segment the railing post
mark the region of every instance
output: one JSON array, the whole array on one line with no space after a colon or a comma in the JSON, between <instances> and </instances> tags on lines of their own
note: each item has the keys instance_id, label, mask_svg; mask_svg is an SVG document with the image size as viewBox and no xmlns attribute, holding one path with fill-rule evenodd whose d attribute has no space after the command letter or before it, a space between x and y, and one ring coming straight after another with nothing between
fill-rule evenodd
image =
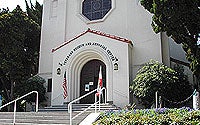
<instances>
[{"instance_id":1,"label":"railing post","mask_svg":"<svg viewBox=\"0 0 200 125\"><path fill-rule=\"evenodd\" d=\"M16 102L17 102L15 99L14 106L14 116L13 121L13 125L15 125L16 115L16 104L17 106Z\"/></svg>"},{"instance_id":2,"label":"railing post","mask_svg":"<svg viewBox=\"0 0 200 125\"><path fill-rule=\"evenodd\" d=\"M155 107L157 110L158 106L158 91L156 91L155 96L155 100L156 102Z\"/></svg>"},{"instance_id":3,"label":"railing post","mask_svg":"<svg viewBox=\"0 0 200 125\"><path fill-rule=\"evenodd\" d=\"M107 90L108 89L104 88L105 92L105 105L107 101Z\"/></svg>"},{"instance_id":4,"label":"railing post","mask_svg":"<svg viewBox=\"0 0 200 125\"><path fill-rule=\"evenodd\" d=\"M101 92L102 92L100 88L99 99L99 110L100 112L100 108L101 98Z\"/></svg>"},{"instance_id":5,"label":"railing post","mask_svg":"<svg viewBox=\"0 0 200 125\"><path fill-rule=\"evenodd\" d=\"M70 125L72 125L72 104L69 104L70 116Z\"/></svg>"},{"instance_id":6,"label":"railing post","mask_svg":"<svg viewBox=\"0 0 200 125\"><path fill-rule=\"evenodd\" d=\"M199 108L199 92L196 91L196 88L193 94L193 108L194 110L198 110Z\"/></svg>"},{"instance_id":7,"label":"railing post","mask_svg":"<svg viewBox=\"0 0 200 125\"><path fill-rule=\"evenodd\" d=\"M36 94L36 112L38 112L38 92L36 91L35 90Z\"/></svg>"},{"instance_id":8,"label":"railing post","mask_svg":"<svg viewBox=\"0 0 200 125\"><path fill-rule=\"evenodd\" d=\"M72 101L68 104L68 111L69 115L70 119L69 117L70 121L70 125L72 125L73 121L72 123L72 120L77 117L77 115L73 117L71 116L73 116L72 113L72 105L73 103L78 101L82 99L83 98L84 98L89 95L97 91L97 89L94 90L76 99ZM94 106L95 104L96 108L95 110L97 111L97 105L98 101L97 100L97 96L95 100L96 100L96 103L91 106ZM99 104L99 106L100 106L100 105ZM100 110L100 107L99 108ZM83 112L84 112L84 111L83 110ZM81 111L81 113L82 113L82 112ZM79 115L79 114L78 113L78 115Z\"/></svg>"},{"instance_id":9,"label":"railing post","mask_svg":"<svg viewBox=\"0 0 200 125\"><path fill-rule=\"evenodd\" d=\"M95 93L95 113L97 113L97 95Z\"/></svg>"}]
</instances>

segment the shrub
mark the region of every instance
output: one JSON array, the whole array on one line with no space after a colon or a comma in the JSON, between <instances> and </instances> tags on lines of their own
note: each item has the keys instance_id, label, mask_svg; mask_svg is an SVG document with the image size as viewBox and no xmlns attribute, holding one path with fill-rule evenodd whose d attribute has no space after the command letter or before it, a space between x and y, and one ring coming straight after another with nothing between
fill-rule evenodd
<instances>
[{"instance_id":1,"label":"shrub","mask_svg":"<svg viewBox=\"0 0 200 125\"><path fill-rule=\"evenodd\" d=\"M200 112L198 109L197 111L186 107L182 107L184 108L174 109L163 108L157 109L142 109L126 110L112 111L108 111L101 114L99 120L92 124L95 125L196 125L200 123Z\"/></svg>"},{"instance_id":2,"label":"shrub","mask_svg":"<svg viewBox=\"0 0 200 125\"><path fill-rule=\"evenodd\" d=\"M151 60L144 65L144 66L139 69L134 80L130 87L131 91L133 92L134 96L140 99L142 104L147 108L151 107L155 99L155 92L158 91L160 95L166 98L167 97L170 101L177 102L184 100L192 94L192 88L189 82L187 77L184 73L184 71L183 67L179 66L175 66L174 69L170 68L165 65L154 60ZM181 105L172 104L168 104L165 106L172 107L181 107L185 104Z\"/></svg>"}]
</instances>

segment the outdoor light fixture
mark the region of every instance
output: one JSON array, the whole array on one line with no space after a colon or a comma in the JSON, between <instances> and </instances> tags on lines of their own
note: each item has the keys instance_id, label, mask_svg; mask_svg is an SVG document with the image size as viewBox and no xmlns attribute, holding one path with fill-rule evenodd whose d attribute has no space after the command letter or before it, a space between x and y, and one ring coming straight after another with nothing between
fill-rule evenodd
<instances>
[{"instance_id":1,"label":"outdoor light fixture","mask_svg":"<svg viewBox=\"0 0 200 125\"><path fill-rule=\"evenodd\" d=\"M114 70L118 70L118 64L116 62L114 65Z\"/></svg>"},{"instance_id":2,"label":"outdoor light fixture","mask_svg":"<svg viewBox=\"0 0 200 125\"><path fill-rule=\"evenodd\" d=\"M57 75L60 75L61 73L61 69L59 68L57 68Z\"/></svg>"}]
</instances>

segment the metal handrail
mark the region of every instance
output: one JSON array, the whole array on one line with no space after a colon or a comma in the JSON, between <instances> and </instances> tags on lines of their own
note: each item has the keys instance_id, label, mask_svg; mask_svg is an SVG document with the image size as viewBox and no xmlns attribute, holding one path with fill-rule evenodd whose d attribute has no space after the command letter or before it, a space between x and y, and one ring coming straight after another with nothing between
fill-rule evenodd
<instances>
[{"instance_id":1,"label":"metal handrail","mask_svg":"<svg viewBox=\"0 0 200 125\"><path fill-rule=\"evenodd\" d=\"M36 110L34 111L38 112L38 92L37 91L33 91L31 92L30 92L12 101L7 103L4 105L0 107L0 110L5 107L13 103L14 103L14 113L13 124L15 124L16 116L16 105L17 101L33 93L36 93Z\"/></svg>"},{"instance_id":2,"label":"metal handrail","mask_svg":"<svg viewBox=\"0 0 200 125\"><path fill-rule=\"evenodd\" d=\"M105 92L105 96L104 103L108 102L107 101L107 92L105 87L104 87L100 90L99 101L99 110L100 112L100 107L101 101L100 101L103 89Z\"/></svg>"},{"instance_id":3,"label":"metal handrail","mask_svg":"<svg viewBox=\"0 0 200 125\"><path fill-rule=\"evenodd\" d=\"M70 125L72 125L72 120L76 118L77 117L82 114L93 106L95 105L95 114L97 110L96 107L97 109L97 103L99 103L99 109L100 111L101 96L102 91L105 90L105 104L107 100L106 99L107 93L106 92L106 88L104 87L100 90L99 101L97 101L97 97L95 93L95 100L94 104L92 104L87 108L79 113L73 117L72 116L72 104L82 99L83 98L84 98L89 95L97 91L99 89L96 89L78 98L72 101L68 104L68 112L70 115L69 114L70 118Z\"/></svg>"},{"instance_id":4,"label":"metal handrail","mask_svg":"<svg viewBox=\"0 0 200 125\"><path fill-rule=\"evenodd\" d=\"M95 92L96 91L98 90L96 89L92 91L76 99L72 101L68 104L68 109L69 107L69 105L80 100L85 97Z\"/></svg>"},{"instance_id":5,"label":"metal handrail","mask_svg":"<svg viewBox=\"0 0 200 125\"><path fill-rule=\"evenodd\" d=\"M99 103L99 101L94 102L96 103L90 105L90 106L79 113L72 118L72 120L73 120L82 114L89 109L91 109L91 107L92 107ZM95 109L95 114L96 112L96 107Z\"/></svg>"}]
</instances>

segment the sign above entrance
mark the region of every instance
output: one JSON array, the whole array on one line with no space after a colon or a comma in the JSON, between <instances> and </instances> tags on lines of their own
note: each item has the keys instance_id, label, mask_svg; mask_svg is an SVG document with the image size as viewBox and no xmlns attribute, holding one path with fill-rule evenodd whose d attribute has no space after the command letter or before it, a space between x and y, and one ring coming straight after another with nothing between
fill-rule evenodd
<instances>
[{"instance_id":1,"label":"sign above entrance","mask_svg":"<svg viewBox=\"0 0 200 125\"><path fill-rule=\"evenodd\" d=\"M119 59L115 56L114 55L109 48L104 45L96 42L90 42L86 43L80 44L73 48L67 55L64 61L59 63L60 67L61 66L65 65L75 52L79 50L84 47L95 46L100 48L105 51L106 54L108 55L112 62L117 62L118 60Z\"/></svg>"}]
</instances>

